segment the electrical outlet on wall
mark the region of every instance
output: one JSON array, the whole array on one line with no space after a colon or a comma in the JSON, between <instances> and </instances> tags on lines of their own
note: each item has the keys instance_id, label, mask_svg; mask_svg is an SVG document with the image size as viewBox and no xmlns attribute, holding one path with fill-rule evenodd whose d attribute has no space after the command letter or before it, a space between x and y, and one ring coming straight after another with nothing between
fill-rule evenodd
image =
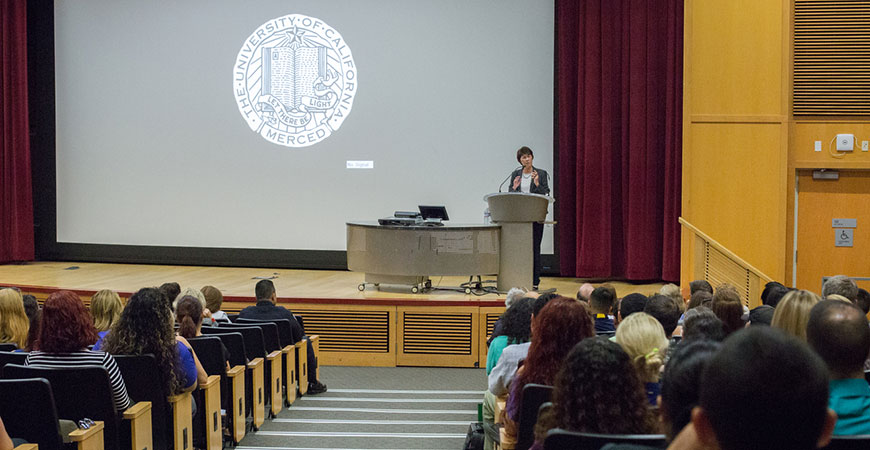
<instances>
[{"instance_id":1,"label":"electrical outlet on wall","mask_svg":"<svg viewBox=\"0 0 870 450\"><path fill-rule=\"evenodd\" d=\"M861 150L865 152L867 152L869 149L870 151L870 141L864 140L861 144Z\"/></svg>"}]
</instances>

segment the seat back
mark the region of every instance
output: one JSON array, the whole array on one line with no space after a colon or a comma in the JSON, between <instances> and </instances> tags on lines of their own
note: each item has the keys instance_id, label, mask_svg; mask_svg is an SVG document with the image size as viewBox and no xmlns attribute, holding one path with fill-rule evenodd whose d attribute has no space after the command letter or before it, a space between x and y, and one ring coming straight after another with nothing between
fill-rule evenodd
<instances>
[{"instance_id":1,"label":"seat back","mask_svg":"<svg viewBox=\"0 0 870 450\"><path fill-rule=\"evenodd\" d=\"M23 439L30 443L38 444L38 448L42 450L64 450L61 433L58 423L58 416L49 382L43 378L27 378L25 379L6 379L0 380L0 416L3 420L7 433L11 436Z\"/></svg>"},{"instance_id":2,"label":"seat back","mask_svg":"<svg viewBox=\"0 0 870 450\"><path fill-rule=\"evenodd\" d=\"M112 390L107 371L101 366L69 366L61 368L56 367L22 366L9 363L3 370L3 379L45 378L50 383L55 401L58 417L75 421L85 418L89 418L95 421L104 421L104 438L105 448L109 450L120 450L121 434L120 417L113 400Z\"/></svg>"},{"instance_id":3,"label":"seat back","mask_svg":"<svg viewBox=\"0 0 870 450\"><path fill-rule=\"evenodd\" d=\"M522 401L520 407L517 425L517 437L516 450L527 450L534 442L534 426L537 421L538 411L542 404L549 401L553 390L552 386L530 383L524 386L522 392Z\"/></svg>"},{"instance_id":4,"label":"seat back","mask_svg":"<svg viewBox=\"0 0 870 450\"><path fill-rule=\"evenodd\" d=\"M228 410L228 416L233 417L230 415L232 405L230 399L230 391L227 376L226 362L224 358L221 341L218 336L202 336L188 339L201 364L208 375L216 375L220 377L221 403L223 408Z\"/></svg>"},{"instance_id":5,"label":"seat back","mask_svg":"<svg viewBox=\"0 0 870 450\"><path fill-rule=\"evenodd\" d=\"M0 351L7 352L11 352L18 349L17 345L13 343L0 343Z\"/></svg>"},{"instance_id":6,"label":"seat back","mask_svg":"<svg viewBox=\"0 0 870 450\"><path fill-rule=\"evenodd\" d=\"M209 327L202 327L202 333L206 336L214 336L219 338L224 344L230 355L230 366L240 365L244 367L247 363L247 357L244 344L244 339L241 333L227 328Z\"/></svg>"},{"instance_id":7,"label":"seat back","mask_svg":"<svg viewBox=\"0 0 870 450\"><path fill-rule=\"evenodd\" d=\"M560 429L553 429L548 432L544 442L544 450L599 450L605 445L610 443L638 445L659 448L665 448L667 444L666 439L664 435L644 435L616 434L612 435L606 434L573 432Z\"/></svg>"},{"instance_id":8,"label":"seat back","mask_svg":"<svg viewBox=\"0 0 870 450\"><path fill-rule=\"evenodd\" d=\"M113 355L124 379L128 394L133 402L148 401L152 404L151 414L152 426L152 444L155 450L173 449L172 411L167 399L160 377L155 375L160 372L155 357L151 354L143 355Z\"/></svg>"},{"instance_id":9,"label":"seat back","mask_svg":"<svg viewBox=\"0 0 870 450\"><path fill-rule=\"evenodd\" d=\"M290 321L287 319L280 319L262 320L240 318L236 320L236 324L254 324L266 322L267 323L274 323L277 327L280 346L284 347L295 344L292 333L292 327Z\"/></svg>"},{"instance_id":10,"label":"seat back","mask_svg":"<svg viewBox=\"0 0 870 450\"><path fill-rule=\"evenodd\" d=\"M22 352L0 351L0 374L2 374L3 367L8 364L13 364L24 365L27 357L29 353Z\"/></svg>"},{"instance_id":11,"label":"seat back","mask_svg":"<svg viewBox=\"0 0 870 450\"><path fill-rule=\"evenodd\" d=\"M244 319L238 319L236 323L224 324L220 326L231 329L235 328L256 327L261 329L263 337L263 341L265 353L270 353L274 351L282 349L277 325L270 321L259 321L249 322Z\"/></svg>"},{"instance_id":12,"label":"seat back","mask_svg":"<svg viewBox=\"0 0 870 450\"><path fill-rule=\"evenodd\" d=\"M209 333L217 331L217 333L224 332L237 332L242 335L244 342L245 355L250 360L257 358L265 358L267 353L265 347L262 329L252 326L231 326L223 325L219 327L212 327ZM206 334L205 330L202 334Z\"/></svg>"},{"instance_id":13,"label":"seat back","mask_svg":"<svg viewBox=\"0 0 870 450\"><path fill-rule=\"evenodd\" d=\"M870 435L855 435L853 436L833 436L830 443L825 447L822 448L825 450L865 450L870 448Z\"/></svg>"}]
</instances>

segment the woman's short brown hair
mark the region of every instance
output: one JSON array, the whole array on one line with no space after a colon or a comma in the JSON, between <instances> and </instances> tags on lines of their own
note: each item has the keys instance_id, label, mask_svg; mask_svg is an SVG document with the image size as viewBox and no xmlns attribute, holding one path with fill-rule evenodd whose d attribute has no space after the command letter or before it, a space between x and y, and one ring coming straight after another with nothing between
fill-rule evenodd
<instances>
[{"instance_id":1,"label":"woman's short brown hair","mask_svg":"<svg viewBox=\"0 0 870 450\"><path fill-rule=\"evenodd\" d=\"M519 162L522 156L527 155L534 157L534 155L532 151L529 147L525 146L521 147L517 151L516 157L518 162Z\"/></svg>"}]
</instances>

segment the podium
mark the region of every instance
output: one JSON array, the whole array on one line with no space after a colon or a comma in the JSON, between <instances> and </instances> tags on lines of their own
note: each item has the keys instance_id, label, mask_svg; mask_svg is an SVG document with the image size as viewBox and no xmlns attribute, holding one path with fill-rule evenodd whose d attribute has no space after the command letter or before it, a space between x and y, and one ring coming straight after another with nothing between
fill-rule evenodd
<instances>
[{"instance_id":1,"label":"podium","mask_svg":"<svg viewBox=\"0 0 870 450\"><path fill-rule=\"evenodd\" d=\"M545 221L549 205L555 199L544 195L515 192L487 194L484 198L488 205L492 221L501 226L500 248L499 255L499 271L497 283L498 292L506 292L513 287L524 287L531 290L533 283L533 236L532 223Z\"/></svg>"}]
</instances>

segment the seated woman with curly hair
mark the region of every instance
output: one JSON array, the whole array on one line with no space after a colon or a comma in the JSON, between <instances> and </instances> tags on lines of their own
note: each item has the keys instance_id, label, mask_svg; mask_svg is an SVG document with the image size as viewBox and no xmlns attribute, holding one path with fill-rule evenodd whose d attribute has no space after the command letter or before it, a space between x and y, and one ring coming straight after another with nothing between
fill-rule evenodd
<instances>
[{"instance_id":1,"label":"seated woman with curly hair","mask_svg":"<svg viewBox=\"0 0 870 450\"><path fill-rule=\"evenodd\" d=\"M667 353L669 341L660 322L648 314L641 312L631 315L622 322L616 333L615 340L628 355L638 375L645 384L645 390L647 394L649 404L655 406L660 392L660 377Z\"/></svg>"},{"instance_id":2,"label":"seated woman with curly hair","mask_svg":"<svg viewBox=\"0 0 870 450\"><path fill-rule=\"evenodd\" d=\"M175 335L171 312L163 295L157 288L142 288L131 296L117 323L107 335L96 344L95 349L102 349L113 354L134 355L153 354L156 360L165 395L171 395L194 390L198 384L207 381L207 375L198 360L189 343L182 337Z\"/></svg>"},{"instance_id":3,"label":"seated woman with curly hair","mask_svg":"<svg viewBox=\"0 0 870 450\"><path fill-rule=\"evenodd\" d=\"M634 368L629 357L619 345L603 337L584 339L572 349L555 378L552 407L541 412L535 430L536 442L531 449L541 449L547 431L553 428L562 428L570 431L609 434L649 434L657 432L655 416L647 405L642 382Z\"/></svg>"},{"instance_id":4,"label":"seated woman with curly hair","mask_svg":"<svg viewBox=\"0 0 870 450\"><path fill-rule=\"evenodd\" d=\"M24 306L20 292L15 289L6 288L0 290L0 343L13 343L20 349L26 349L30 322L25 312Z\"/></svg>"},{"instance_id":5,"label":"seated woman with curly hair","mask_svg":"<svg viewBox=\"0 0 870 450\"><path fill-rule=\"evenodd\" d=\"M108 373L116 409L120 413L127 409L131 404L123 378L113 357L104 351L90 351L86 348L97 340L97 334L90 314L78 296L71 291L58 291L49 295L43 306L40 331L34 349L27 357L24 365L48 367L65 367L71 365L95 365L104 367Z\"/></svg>"},{"instance_id":6,"label":"seated woman with curly hair","mask_svg":"<svg viewBox=\"0 0 870 450\"><path fill-rule=\"evenodd\" d=\"M526 298L521 298L513 303L505 312L503 316L503 323L502 334L494 339L490 345L487 353L486 374L489 375L497 363L502 352L508 345L520 344L529 341L531 333L531 329L532 299Z\"/></svg>"},{"instance_id":7,"label":"seated woman with curly hair","mask_svg":"<svg viewBox=\"0 0 870 450\"><path fill-rule=\"evenodd\" d=\"M583 303L573 299L560 296L550 301L532 321L532 340L527 357L511 383L508 399L505 406L504 415L505 433L509 440L516 439L516 424L518 420L523 388L526 384L533 383L553 386L555 376L569 352L578 342L595 335L593 322L589 311Z\"/></svg>"}]
</instances>

